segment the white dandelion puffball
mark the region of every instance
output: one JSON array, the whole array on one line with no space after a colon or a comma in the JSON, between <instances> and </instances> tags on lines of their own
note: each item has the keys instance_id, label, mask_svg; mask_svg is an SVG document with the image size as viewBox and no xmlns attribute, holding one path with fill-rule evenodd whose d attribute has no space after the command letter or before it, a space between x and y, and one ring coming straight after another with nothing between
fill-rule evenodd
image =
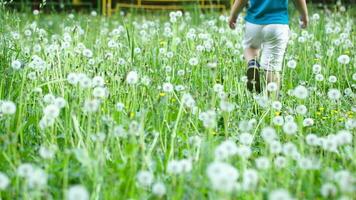
<instances>
[{"instance_id":1,"label":"white dandelion puffball","mask_svg":"<svg viewBox=\"0 0 356 200\"><path fill-rule=\"evenodd\" d=\"M70 84L74 85L78 83L79 82L79 78L77 74L78 73L69 73L67 76L67 80Z\"/></svg>"},{"instance_id":2,"label":"white dandelion puffball","mask_svg":"<svg viewBox=\"0 0 356 200\"><path fill-rule=\"evenodd\" d=\"M18 70L21 69L22 63L18 60L14 60L13 62L12 60L11 66L14 70Z\"/></svg>"},{"instance_id":3,"label":"white dandelion puffball","mask_svg":"<svg viewBox=\"0 0 356 200\"><path fill-rule=\"evenodd\" d=\"M127 74L126 81L127 83L131 85L138 83L139 79L138 73L135 71L131 71Z\"/></svg>"},{"instance_id":4,"label":"white dandelion puffball","mask_svg":"<svg viewBox=\"0 0 356 200\"><path fill-rule=\"evenodd\" d=\"M294 60L289 60L287 63L287 67L292 68L290 69L295 69L297 65L297 62Z\"/></svg>"},{"instance_id":5,"label":"white dandelion puffball","mask_svg":"<svg viewBox=\"0 0 356 200\"><path fill-rule=\"evenodd\" d=\"M67 200L89 200L89 193L85 187L81 185L73 185L75 186L71 186L68 190L67 196Z\"/></svg>"},{"instance_id":6,"label":"white dandelion puffball","mask_svg":"<svg viewBox=\"0 0 356 200\"><path fill-rule=\"evenodd\" d=\"M170 83L164 83L162 86L162 90L165 92L170 93L174 91L174 88L172 84Z\"/></svg>"},{"instance_id":7,"label":"white dandelion puffball","mask_svg":"<svg viewBox=\"0 0 356 200\"><path fill-rule=\"evenodd\" d=\"M278 84L274 82L271 82L267 84L267 91L272 92L279 90L278 89Z\"/></svg>"},{"instance_id":8,"label":"white dandelion puffball","mask_svg":"<svg viewBox=\"0 0 356 200\"><path fill-rule=\"evenodd\" d=\"M1 172L0 173L0 191L3 190L5 190L10 184L10 180L7 175Z\"/></svg>"},{"instance_id":9,"label":"white dandelion puffball","mask_svg":"<svg viewBox=\"0 0 356 200\"><path fill-rule=\"evenodd\" d=\"M283 126L283 131L288 135L292 135L296 134L297 130L298 132L298 127L296 123L293 121L287 121L289 122L285 122Z\"/></svg>"},{"instance_id":10,"label":"white dandelion puffball","mask_svg":"<svg viewBox=\"0 0 356 200\"><path fill-rule=\"evenodd\" d=\"M53 118L53 119L58 117L60 113L60 109L55 105L53 104L49 104L51 105L46 106L44 110L43 109L44 116L48 117L49 118Z\"/></svg>"},{"instance_id":11,"label":"white dandelion puffball","mask_svg":"<svg viewBox=\"0 0 356 200\"><path fill-rule=\"evenodd\" d=\"M9 115L15 114L16 110L16 106L15 103L14 103L11 101L0 101L0 113L6 114Z\"/></svg>"},{"instance_id":12,"label":"white dandelion puffball","mask_svg":"<svg viewBox=\"0 0 356 200\"><path fill-rule=\"evenodd\" d=\"M211 185L213 189L218 190L216 191L226 192L228 193L233 191L236 185L236 182L239 176L238 172L234 167L227 163L221 162L214 162L210 164L209 165L207 169L207 175L212 185Z\"/></svg>"},{"instance_id":13,"label":"white dandelion puffball","mask_svg":"<svg viewBox=\"0 0 356 200\"><path fill-rule=\"evenodd\" d=\"M328 81L331 83L336 83L337 81L337 77L332 75L330 77L329 75Z\"/></svg>"},{"instance_id":14,"label":"white dandelion puffball","mask_svg":"<svg viewBox=\"0 0 356 200\"><path fill-rule=\"evenodd\" d=\"M283 189L277 189L275 190L273 190L270 194L269 193L268 200L293 200L293 199L287 190Z\"/></svg>"},{"instance_id":15,"label":"white dandelion puffball","mask_svg":"<svg viewBox=\"0 0 356 200\"><path fill-rule=\"evenodd\" d=\"M336 100L340 99L341 95L341 92L337 89L330 89L327 94L327 95L330 100Z\"/></svg>"},{"instance_id":16,"label":"white dandelion puffball","mask_svg":"<svg viewBox=\"0 0 356 200\"><path fill-rule=\"evenodd\" d=\"M195 57L189 59L189 63L191 66L195 66L199 64L199 59Z\"/></svg>"},{"instance_id":17,"label":"white dandelion puffball","mask_svg":"<svg viewBox=\"0 0 356 200\"><path fill-rule=\"evenodd\" d=\"M306 99L308 97L309 93L307 88L301 85L300 85L296 87L293 91L294 96L297 98L302 99Z\"/></svg>"},{"instance_id":18,"label":"white dandelion puffball","mask_svg":"<svg viewBox=\"0 0 356 200\"><path fill-rule=\"evenodd\" d=\"M337 60L340 64L348 64L350 61L350 57L347 55L340 55Z\"/></svg>"},{"instance_id":19,"label":"white dandelion puffball","mask_svg":"<svg viewBox=\"0 0 356 200\"><path fill-rule=\"evenodd\" d=\"M161 182L157 182L153 184L152 189L153 194L154 194L160 197L164 196L166 193L166 186Z\"/></svg>"},{"instance_id":20,"label":"white dandelion puffball","mask_svg":"<svg viewBox=\"0 0 356 200\"><path fill-rule=\"evenodd\" d=\"M144 187L150 187L154 180L154 177L152 173L148 171L140 171L139 173L138 171L137 178L136 176L138 184Z\"/></svg>"}]
</instances>

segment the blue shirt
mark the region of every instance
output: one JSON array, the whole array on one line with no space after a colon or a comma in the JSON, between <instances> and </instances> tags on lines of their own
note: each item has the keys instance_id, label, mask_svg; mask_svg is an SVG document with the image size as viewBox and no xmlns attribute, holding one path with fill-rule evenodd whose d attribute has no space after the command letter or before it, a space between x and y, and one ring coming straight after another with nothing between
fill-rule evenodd
<instances>
[{"instance_id":1,"label":"blue shirt","mask_svg":"<svg viewBox=\"0 0 356 200\"><path fill-rule=\"evenodd\" d=\"M246 21L251 23L264 25L265 24L288 24L289 20L288 13L288 0L250 0L249 5L245 19Z\"/></svg>"}]
</instances>

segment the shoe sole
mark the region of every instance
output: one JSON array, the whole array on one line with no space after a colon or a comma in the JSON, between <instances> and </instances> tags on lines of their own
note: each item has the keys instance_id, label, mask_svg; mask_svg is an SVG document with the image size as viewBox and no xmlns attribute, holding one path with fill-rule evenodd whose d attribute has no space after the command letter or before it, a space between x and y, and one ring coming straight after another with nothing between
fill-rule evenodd
<instances>
[{"instance_id":1,"label":"shoe sole","mask_svg":"<svg viewBox=\"0 0 356 200\"><path fill-rule=\"evenodd\" d=\"M250 92L256 91L256 93L260 93L260 82L259 69L255 67L252 67L247 69L247 76L248 80L247 83L247 87Z\"/></svg>"}]
</instances>

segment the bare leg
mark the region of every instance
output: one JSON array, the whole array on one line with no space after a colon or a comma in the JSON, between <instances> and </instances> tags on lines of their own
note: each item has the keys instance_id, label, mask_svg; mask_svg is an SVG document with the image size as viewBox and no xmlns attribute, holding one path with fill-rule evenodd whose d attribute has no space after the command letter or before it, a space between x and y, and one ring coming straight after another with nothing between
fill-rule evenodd
<instances>
[{"instance_id":1,"label":"bare leg","mask_svg":"<svg viewBox=\"0 0 356 200\"><path fill-rule=\"evenodd\" d=\"M246 83L247 89L251 92L253 92L260 93L261 89L260 84L259 66L257 62L257 60L259 53L259 49L255 48L246 48L244 51L244 56L248 65L247 72L246 71L247 79L247 85Z\"/></svg>"},{"instance_id":2,"label":"bare leg","mask_svg":"<svg viewBox=\"0 0 356 200\"><path fill-rule=\"evenodd\" d=\"M250 48L245 48L244 52L244 56L246 61L247 62L253 59L257 60L257 57L258 59L260 49L254 48L252 48L248 47Z\"/></svg>"}]
</instances>

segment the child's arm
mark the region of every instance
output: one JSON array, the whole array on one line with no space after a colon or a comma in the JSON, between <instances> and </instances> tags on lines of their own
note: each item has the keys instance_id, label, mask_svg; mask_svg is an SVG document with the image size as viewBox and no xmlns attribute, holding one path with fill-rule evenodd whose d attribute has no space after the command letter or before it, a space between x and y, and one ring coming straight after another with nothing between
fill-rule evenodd
<instances>
[{"instance_id":1,"label":"child's arm","mask_svg":"<svg viewBox=\"0 0 356 200\"><path fill-rule=\"evenodd\" d=\"M302 28L306 28L308 25L308 20L309 22L308 16L308 12L306 4L306 0L295 0L295 5L301 16L300 19L302 23L301 26Z\"/></svg>"},{"instance_id":2,"label":"child's arm","mask_svg":"<svg viewBox=\"0 0 356 200\"><path fill-rule=\"evenodd\" d=\"M238 15L242 10L246 4L248 0L235 0L235 1L231 9L229 20L229 26L231 29L235 29L236 25L236 20L238 16Z\"/></svg>"}]
</instances>

